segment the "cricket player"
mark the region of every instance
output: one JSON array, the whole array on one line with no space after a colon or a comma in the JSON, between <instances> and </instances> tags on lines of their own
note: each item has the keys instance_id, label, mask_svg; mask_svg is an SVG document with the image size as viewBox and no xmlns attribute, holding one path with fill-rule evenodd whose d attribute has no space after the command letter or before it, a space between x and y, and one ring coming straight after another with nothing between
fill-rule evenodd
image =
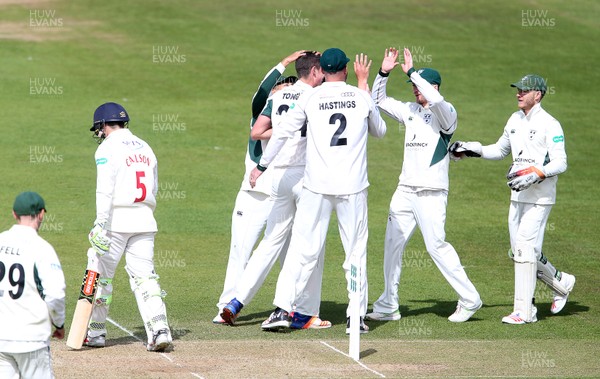
<instances>
[{"instance_id":1,"label":"cricket player","mask_svg":"<svg viewBox=\"0 0 600 379\"><path fill-rule=\"evenodd\" d=\"M171 345L172 339L167 319L166 309L163 298L166 294L159 285L159 277L155 271L154 262L154 242L157 226L153 213L156 206L156 196L158 188L157 159L149 144L132 134L128 127L129 115L120 104L109 102L98 107L94 113L93 125L90 129L100 144L95 154L97 173L96 202L96 219L89 235L89 239L98 256L99 283L85 344L92 347L104 347L106 335L106 320L112 299L112 281L118 264L124 252L126 261L125 268L129 276L130 286L135 296L147 335L147 343L146 347L148 351L164 351Z\"/></svg>"},{"instance_id":2,"label":"cricket player","mask_svg":"<svg viewBox=\"0 0 600 379\"><path fill-rule=\"evenodd\" d=\"M0 378L28 378L45 379L54 378L51 362L50 345L50 336L60 339L64 339L65 303L65 279L57 254L51 245L37 234L46 213L44 200L37 192L23 192L16 197L13 207L13 216L17 222L9 230L0 234Z\"/></svg>"},{"instance_id":3,"label":"cricket player","mask_svg":"<svg viewBox=\"0 0 600 379\"><path fill-rule=\"evenodd\" d=\"M442 274L459 296L456 310L448 319L452 322L465 322L483 305L478 292L467 276L454 247L445 240L445 220L449 183L448 176L449 160L447 149L450 140L457 127L457 114L452 104L448 103L440 93L441 78L438 72L430 68L414 70L411 51L404 49L404 63L400 65L412 84L416 102L402 102L386 96L386 87L389 74L398 64L399 51L394 48L386 49L380 72L374 81L372 95L380 110L405 126L404 158L397 188L391 200L384 244L384 292L373 305L373 312L366 315L367 319L380 321L400 319L398 292L404 250L418 225L421 231L427 251Z\"/></svg>"},{"instance_id":4,"label":"cricket player","mask_svg":"<svg viewBox=\"0 0 600 379\"><path fill-rule=\"evenodd\" d=\"M348 59L342 49L332 48L325 50L320 59L320 65L324 72L325 81L321 86L305 91L293 105L286 116L273 132L271 140L259 163L250 176L252 186L271 164L286 141L306 126L307 137L306 160L302 190L298 204L288 253L278 280L274 304L277 308L261 326L265 329L289 327L291 323L289 314L298 298L303 292L324 251L324 246L332 211L336 212L342 242L346 256L343 266L347 278L349 298L351 293L350 262L354 254L362 269L360 279L360 330L364 333L369 330L363 319L367 308L366 250L368 230L367 189L369 185L367 171L367 138L369 134L375 137L383 137L387 127L368 92L346 84ZM351 312L347 308L347 318Z\"/></svg>"},{"instance_id":5,"label":"cricket player","mask_svg":"<svg viewBox=\"0 0 600 379\"><path fill-rule=\"evenodd\" d=\"M551 313L556 314L562 310L575 284L575 276L558 270L550 263L542 251L545 228L552 206L556 200L556 187L558 175L566 171L567 165L564 136L560 123L542 108L541 102L547 90L546 81L538 75L528 74L510 86L517 89L517 105L520 110L513 113L506 123L503 133L495 144L483 146L478 142L466 142L456 141L449 150L454 160L458 160L467 157L479 157L496 160L502 159L512 153L512 164L507 175L508 185L511 189L511 198L508 219L511 249L509 254L514 262L515 282L513 312L502 319L502 323L513 324L533 323L537 321L537 309L534 304L534 295L536 283L536 276L554 292Z\"/></svg>"},{"instance_id":6,"label":"cricket player","mask_svg":"<svg viewBox=\"0 0 600 379\"><path fill-rule=\"evenodd\" d=\"M271 190L271 174L260 180L253 189L249 183L249 175L260 159L266 142L253 140L250 136L245 159L245 174L238 192L232 214L231 239L229 255L223 289L217 304L218 312L213 319L213 324L225 324L221 316L223 309L235 295L235 288L244 270L252 252L265 226L272 207ZM250 122L250 130L264 108L270 95L275 92L294 83L297 78L292 76L286 78L282 75L288 65L303 55L306 51L302 50L293 53L285 58L268 72L261 82L253 97L251 106L252 116Z\"/></svg>"},{"instance_id":7,"label":"cricket player","mask_svg":"<svg viewBox=\"0 0 600 379\"><path fill-rule=\"evenodd\" d=\"M304 127L286 141L282 149L273 161L273 179L271 196L273 200L273 207L268 218L264 237L252 255L236 287L236 295L223 310L222 317L228 324L233 325L241 309L250 302L260 288L275 262L280 256L284 258L291 231L301 190L305 166L306 131ZM274 94L252 128L251 137L256 140L265 140L271 137L272 127L276 127L304 91L319 85L323 82L324 76L320 66L320 54L309 52L298 58L295 63L298 79L296 83ZM320 307L323 266L323 253L321 258L307 285L307 289L296 305L291 327L299 329L319 329L331 327L331 322L322 320L318 316Z\"/></svg>"}]
</instances>

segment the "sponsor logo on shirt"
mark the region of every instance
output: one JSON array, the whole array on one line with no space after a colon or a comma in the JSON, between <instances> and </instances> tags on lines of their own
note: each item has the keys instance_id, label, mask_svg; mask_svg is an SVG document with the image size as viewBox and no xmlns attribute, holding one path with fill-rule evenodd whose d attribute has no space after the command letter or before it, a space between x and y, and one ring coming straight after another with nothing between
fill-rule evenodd
<instances>
[{"instance_id":1,"label":"sponsor logo on shirt","mask_svg":"<svg viewBox=\"0 0 600 379\"><path fill-rule=\"evenodd\" d=\"M428 113L423 115L423 119L426 124L430 124L432 118L432 114Z\"/></svg>"},{"instance_id":2,"label":"sponsor logo on shirt","mask_svg":"<svg viewBox=\"0 0 600 379\"><path fill-rule=\"evenodd\" d=\"M562 142L564 142L564 136L562 135L558 136L553 137L553 142L557 143Z\"/></svg>"},{"instance_id":3,"label":"sponsor logo on shirt","mask_svg":"<svg viewBox=\"0 0 600 379\"><path fill-rule=\"evenodd\" d=\"M536 163L535 159L528 158L524 158L516 157L513 162L518 163L525 163L534 164Z\"/></svg>"},{"instance_id":4,"label":"sponsor logo on shirt","mask_svg":"<svg viewBox=\"0 0 600 379\"><path fill-rule=\"evenodd\" d=\"M97 159L96 160L96 165L99 165L106 164L108 160L107 158L99 158Z\"/></svg>"}]
</instances>

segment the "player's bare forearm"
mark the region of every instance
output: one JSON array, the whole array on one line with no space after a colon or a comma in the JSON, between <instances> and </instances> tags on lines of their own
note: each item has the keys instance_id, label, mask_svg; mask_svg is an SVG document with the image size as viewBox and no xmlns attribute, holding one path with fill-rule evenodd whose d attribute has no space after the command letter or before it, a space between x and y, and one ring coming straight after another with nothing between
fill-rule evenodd
<instances>
[{"instance_id":1,"label":"player's bare forearm","mask_svg":"<svg viewBox=\"0 0 600 379\"><path fill-rule=\"evenodd\" d=\"M285 66L289 65L290 63L294 62L301 56L305 55L308 50L300 50L293 53L282 60L281 63Z\"/></svg>"},{"instance_id":2,"label":"player's bare forearm","mask_svg":"<svg viewBox=\"0 0 600 379\"><path fill-rule=\"evenodd\" d=\"M264 115L260 115L257 119L251 130L251 138L254 140L266 140L271 138L272 132L272 128L271 121L270 117Z\"/></svg>"},{"instance_id":3,"label":"player's bare forearm","mask_svg":"<svg viewBox=\"0 0 600 379\"><path fill-rule=\"evenodd\" d=\"M362 53L359 55L357 54L355 59L354 66L354 70L357 77L358 84L358 88L362 89L369 92L369 88L368 83L369 73L372 62L371 60L368 60L368 56Z\"/></svg>"}]
</instances>

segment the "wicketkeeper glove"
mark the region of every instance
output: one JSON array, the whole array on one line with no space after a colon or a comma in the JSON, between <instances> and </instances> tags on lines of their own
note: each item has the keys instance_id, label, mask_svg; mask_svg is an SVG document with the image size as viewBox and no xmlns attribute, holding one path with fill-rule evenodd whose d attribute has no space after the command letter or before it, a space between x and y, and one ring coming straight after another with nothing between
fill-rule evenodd
<instances>
[{"instance_id":1,"label":"wicketkeeper glove","mask_svg":"<svg viewBox=\"0 0 600 379\"><path fill-rule=\"evenodd\" d=\"M448 148L449 155L451 160L457 161L462 159L466 157L481 157L482 153L482 147L481 143L477 142L470 142L456 141Z\"/></svg>"},{"instance_id":2,"label":"wicketkeeper glove","mask_svg":"<svg viewBox=\"0 0 600 379\"><path fill-rule=\"evenodd\" d=\"M516 171L508 173L507 177L508 181L507 184L513 191L519 192L528 188L532 185L541 182L545 179L545 175L542 170L539 169L534 166L532 166Z\"/></svg>"},{"instance_id":3,"label":"wicketkeeper glove","mask_svg":"<svg viewBox=\"0 0 600 379\"><path fill-rule=\"evenodd\" d=\"M107 237L107 233L104 228L107 221L100 220L96 220L93 227L90 232L88 237L91 245L94 250L101 256L107 253L110 247L111 240Z\"/></svg>"}]
</instances>

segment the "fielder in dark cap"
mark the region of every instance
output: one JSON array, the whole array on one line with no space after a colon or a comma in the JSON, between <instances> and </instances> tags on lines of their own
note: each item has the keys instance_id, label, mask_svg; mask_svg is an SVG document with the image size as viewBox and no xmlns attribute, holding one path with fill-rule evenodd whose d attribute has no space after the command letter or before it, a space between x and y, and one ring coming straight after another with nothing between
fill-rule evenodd
<instances>
[{"instance_id":1,"label":"fielder in dark cap","mask_svg":"<svg viewBox=\"0 0 600 379\"><path fill-rule=\"evenodd\" d=\"M18 194L13 205L13 213L16 223L8 230L0 233L0 262L9 274L10 280L0 280L0 378L54 378L50 349L50 338L64 339L65 307L65 280L59 259L53 247L37 233L45 216L45 202L38 193L29 191Z\"/></svg>"},{"instance_id":2,"label":"fielder in dark cap","mask_svg":"<svg viewBox=\"0 0 600 379\"><path fill-rule=\"evenodd\" d=\"M42 210L45 211L45 203L42 197L38 193L34 192L21 192L15 199L13 206L13 210L16 216L28 215L33 216L38 215Z\"/></svg>"}]
</instances>

